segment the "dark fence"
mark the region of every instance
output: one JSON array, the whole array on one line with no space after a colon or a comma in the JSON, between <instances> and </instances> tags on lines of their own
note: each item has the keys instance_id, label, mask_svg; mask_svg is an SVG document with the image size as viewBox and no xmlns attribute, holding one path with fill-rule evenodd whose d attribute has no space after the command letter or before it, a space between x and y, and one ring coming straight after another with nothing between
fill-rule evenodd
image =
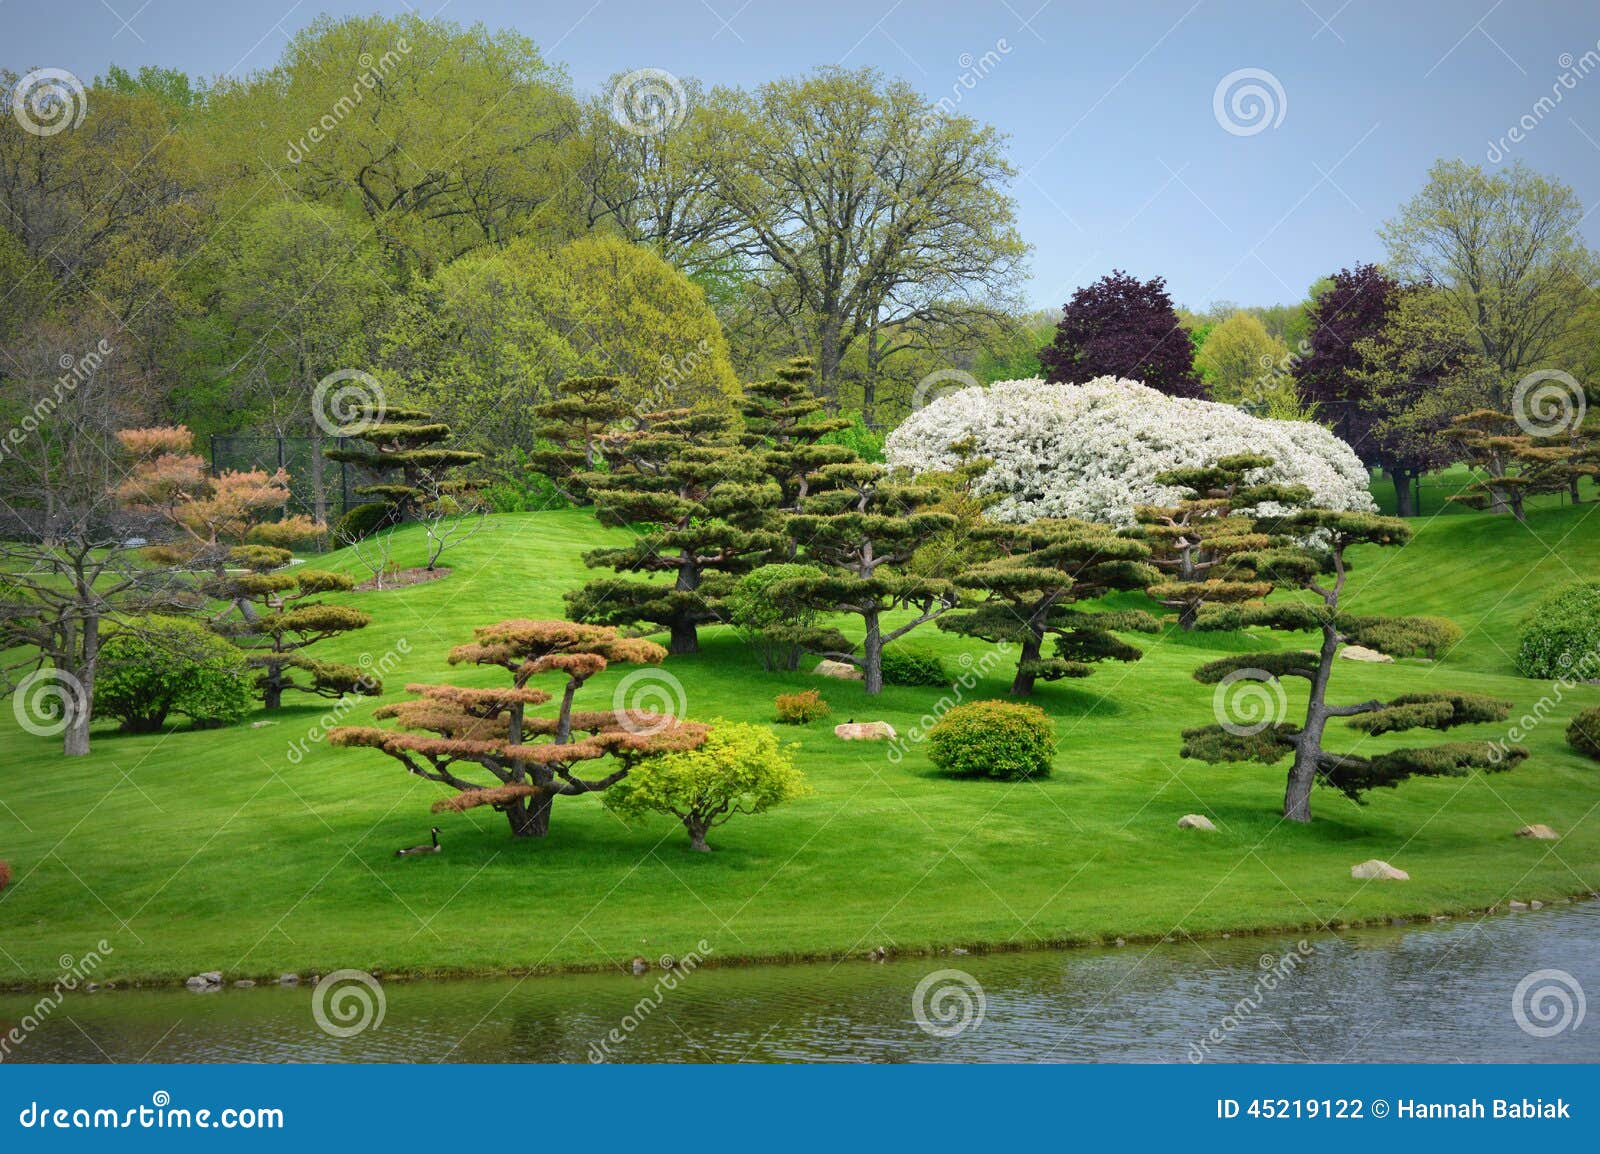
<instances>
[{"instance_id":1,"label":"dark fence","mask_svg":"<svg viewBox=\"0 0 1600 1154\"><path fill-rule=\"evenodd\" d=\"M312 515L315 511L316 476L311 438L272 435L219 434L210 438L211 471L261 469L271 473L281 468L288 476L291 496L288 512ZM324 459L322 463L322 482L329 520L370 499L360 495L354 490L377 482L379 478L368 469ZM321 442L319 452L353 443L348 438L328 438Z\"/></svg>"}]
</instances>

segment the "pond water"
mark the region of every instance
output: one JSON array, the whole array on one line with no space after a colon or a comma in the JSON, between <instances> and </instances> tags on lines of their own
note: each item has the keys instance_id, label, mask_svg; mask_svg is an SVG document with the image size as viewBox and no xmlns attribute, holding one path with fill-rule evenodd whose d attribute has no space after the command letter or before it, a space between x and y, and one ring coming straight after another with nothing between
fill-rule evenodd
<instances>
[{"instance_id":1,"label":"pond water","mask_svg":"<svg viewBox=\"0 0 1600 1154\"><path fill-rule=\"evenodd\" d=\"M584 975L383 984L383 1017L375 1021L373 990L359 983L326 988L320 1001L311 984L209 992L126 990L72 993L13 1048L12 1061L286 1062L291 1061L654 1062L717 1061L1399 1062L1600 1062L1600 1021L1588 1017L1583 991L1600 992L1600 903L1586 902L1520 913L1312 937L1242 937L1188 944L740 968L654 969L643 975ZM0 1035L33 1012L39 994L0 994Z\"/></svg>"}]
</instances>

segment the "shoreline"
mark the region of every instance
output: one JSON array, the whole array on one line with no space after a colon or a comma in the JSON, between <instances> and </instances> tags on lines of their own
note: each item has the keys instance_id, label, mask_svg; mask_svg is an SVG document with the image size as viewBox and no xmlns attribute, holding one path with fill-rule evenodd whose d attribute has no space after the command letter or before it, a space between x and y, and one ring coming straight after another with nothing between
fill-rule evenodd
<instances>
[{"instance_id":1,"label":"shoreline","mask_svg":"<svg viewBox=\"0 0 1600 1154\"><path fill-rule=\"evenodd\" d=\"M1294 933L1335 934L1341 931L1428 926L1465 918L1540 912L1558 906L1600 900L1600 892L1584 889L1542 902L1540 910L1510 908L1511 899L1487 907L1467 906L1433 913L1380 916L1316 925L1301 921L1195 933L1174 931L1164 934L1106 934L1026 942L957 942L893 948L777 954L714 955L697 958L694 969L746 968L870 962L948 956L974 956L1189 944L1235 938L1270 937ZM529 967L458 967L368 971L384 982L451 982L473 980L548 978L581 974L615 974L634 978L675 969L648 958L649 966L642 972L613 964L574 963ZM332 972L340 967L326 967L297 974L295 983L280 980L287 971L269 975L258 973L223 974L222 984L194 992L202 994L232 989L295 988L312 984L324 972ZM118 977L102 982L85 982L77 988L82 992L185 991L187 978L159 976ZM60 982L61 978L0 982L0 995L48 992ZM245 987L234 987L239 980L252 983Z\"/></svg>"}]
</instances>

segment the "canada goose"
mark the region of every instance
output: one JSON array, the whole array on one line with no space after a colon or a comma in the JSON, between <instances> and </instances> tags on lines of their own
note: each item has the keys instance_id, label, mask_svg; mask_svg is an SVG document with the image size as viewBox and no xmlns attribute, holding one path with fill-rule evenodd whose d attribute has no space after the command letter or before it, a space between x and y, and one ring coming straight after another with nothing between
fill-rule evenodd
<instances>
[{"instance_id":1,"label":"canada goose","mask_svg":"<svg viewBox=\"0 0 1600 1154\"><path fill-rule=\"evenodd\" d=\"M439 835L440 831L438 827L433 827L431 831L432 839L432 845L421 845L395 850L395 856L400 857L441 852L441 847L439 843Z\"/></svg>"}]
</instances>

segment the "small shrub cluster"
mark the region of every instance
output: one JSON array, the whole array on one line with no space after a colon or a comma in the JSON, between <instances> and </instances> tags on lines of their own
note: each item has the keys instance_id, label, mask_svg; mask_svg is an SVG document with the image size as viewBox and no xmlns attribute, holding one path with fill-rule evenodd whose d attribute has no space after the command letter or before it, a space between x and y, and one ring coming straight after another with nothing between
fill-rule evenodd
<instances>
[{"instance_id":1,"label":"small shrub cluster","mask_svg":"<svg viewBox=\"0 0 1600 1154\"><path fill-rule=\"evenodd\" d=\"M778 722L784 724L803 725L827 716L832 710L816 689L809 689L797 693L777 695L774 702Z\"/></svg>"},{"instance_id":2,"label":"small shrub cluster","mask_svg":"<svg viewBox=\"0 0 1600 1154\"><path fill-rule=\"evenodd\" d=\"M1448 652L1463 636L1462 630L1453 622L1443 617L1413 617L1401 619L1377 617L1350 617L1339 619L1343 631L1356 643L1395 657L1423 657L1434 660Z\"/></svg>"},{"instance_id":3,"label":"small shrub cluster","mask_svg":"<svg viewBox=\"0 0 1600 1154\"><path fill-rule=\"evenodd\" d=\"M1573 748L1592 758L1600 760L1600 706L1583 709L1570 723L1566 731L1566 739Z\"/></svg>"},{"instance_id":4,"label":"small shrub cluster","mask_svg":"<svg viewBox=\"0 0 1600 1154\"><path fill-rule=\"evenodd\" d=\"M881 656L881 666L884 683L889 685L946 687L950 685L951 679L938 657L924 652L886 647Z\"/></svg>"},{"instance_id":5,"label":"small shrub cluster","mask_svg":"<svg viewBox=\"0 0 1600 1154\"><path fill-rule=\"evenodd\" d=\"M1516 658L1517 671L1530 678L1553 679L1569 674L1582 678L1594 675L1580 670L1586 659L1591 666L1596 662L1593 656L1600 648L1600 581L1580 580L1561 586L1539 602L1524 620Z\"/></svg>"},{"instance_id":6,"label":"small shrub cluster","mask_svg":"<svg viewBox=\"0 0 1600 1154\"><path fill-rule=\"evenodd\" d=\"M953 774L1011 781L1047 776L1050 772L1056 748L1055 727L1043 710L1035 706L1001 701L981 701L957 706L946 713L927 733L929 759L937 768Z\"/></svg>"},{"instance_id":7,"label":"small shrub cluster","mask_svg":"<svg viewBox=\"0 0 1600 1154\"><path fill-rule=\"evenodd\" d=\"M162 616L137 617L109 634L102 647L94 691L94 714L119 720L123 733L157 733L174 713L185 716L198 728L235 724L249 712L253 700L241 651L194 620Z\"/></svg>"},{"instance_id":8,"label":"small shrub cluster","mask_svg":"<svg viewBox=\"0 0 1600 1154\"><path fill-rule=\"evenodd\" d=\"M0 891L3 891L10 884L12 877L12 872L9 863L0 859Z\"/></svg>"},{"instance_id":9,"label":"small shrub cluster","mask_svg":"<svg viewBox=\"0 0 1600 1154\"><path fill-rule=\"evenodd\" d=\"M777 601L771 594L772 587L785 580L818 576L819 570L812 566L793 563L781 563L762 566L740 577L725 601L730 620L743 631L747 639L762 657L766 671L795 670L804 651L794 640L795 633L813 626L820 615L819 611L791 606Z\"/></svg>"},{"instance_id":10,"label":"small shrub cluster","mask_svg":"<svg viewBox=\"0 0 1600 1154\"><path fill-rule=\"evenodd\" d=\"M346 543L362 540L392 521L394 509L389 503L374 501L353 506L334 523L333 540Z\"/></svg>"}]
</instances>

